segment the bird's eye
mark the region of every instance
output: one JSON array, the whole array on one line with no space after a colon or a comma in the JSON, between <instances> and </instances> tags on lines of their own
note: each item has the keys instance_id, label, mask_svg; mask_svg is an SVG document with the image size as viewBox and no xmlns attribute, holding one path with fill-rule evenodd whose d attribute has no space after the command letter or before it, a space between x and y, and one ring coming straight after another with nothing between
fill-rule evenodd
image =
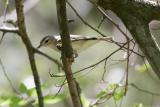
<instances>
[{"instance_id":1,"label":"bird's eye","mask_svg":"<svg viewBox=\"0 0 160 107\"><path fill-rule=\"evenodd\" d=\"M45 43L48 43L49 40L46 40Z\"/></svg>"}]
</instances>

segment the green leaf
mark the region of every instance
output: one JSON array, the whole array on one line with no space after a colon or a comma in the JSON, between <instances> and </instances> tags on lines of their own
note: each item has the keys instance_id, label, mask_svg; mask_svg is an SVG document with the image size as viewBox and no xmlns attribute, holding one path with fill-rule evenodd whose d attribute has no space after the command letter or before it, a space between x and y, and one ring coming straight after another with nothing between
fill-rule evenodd
<instances>
[{"instance_id":1,"label":"green leaf","mask_svg":"<svg viewBox=\"0 0 160 107\"><path fill-rule=\"evenodd\" d=\"M57 103L63 100L64 98L64 96L60 95L62 96L56 96L56 97L53 95L48 95L44 97L44 102L47 104L52 104Z\"/></svg>"},{"instance_id":2,"label":"green leaf","mask_svg":"<svg viewBox=\"0 0 160 107\"><path fill-rule=\"evenodd\" d=\"M4 100L4 101L0 103L0 107L1 105L2 107L6 105L9 105L10 103L10 99L8 99Z\"/></svg>"},{"instance_id":3,"label":"green leaf","mask_svg":"<svg viewBox=\"0 0 160 107\"><path fill-rule=\"evenodd\" d=\"M21 100L18 102L18 106L22 107L23 106L27 104L27 101L23 100Z\"/></svg>"},{"instance_id":4,"label":"green leaf","mask_svg":"<svg viewBox=\"0 0 160 107\"><path fill-rule=\"evenodd\" d=\"M24 106L27 102L18 96L16 95L8 95L7 96L5 95L5 96L2 96L0 97L0 107L2 106L7 106L8 107L9 106L9 107L21 107L21 106ZM8 105L8 106L7 105Z\"/></svg>"},{"instance_id":5,"label":"green leaf","mask_svg":"<svg viewBox=\"0 0 160 107\"><path fill-rule=\"evenodd\" d=\"M139 71L143 73L144 72L145 72L149 69L151 68L149 64L143 64L139 69Z\"/></svg>"},{"instance_id":6,"label":"green leaf","mask_svg":"<svg viewBox=\"0 0 160 107\"><path fill-rule=\"evenodd\" d=\"M36 90L35 88L32 88L27 90L27 95L30 96L36 96L37 95Z\"/></svg>"},{"instance_id":7,"label":"green leaf","mask_svg":"<svg viewBox=\"0 0 160 107\"><path fill-rule=\"evenodd\" d=\"M107 92L105 91L100 91L96 96L96 98L99 98L105 95L106 95Z\"/></svg>"},{"instance_id":8,"label":"green leaf","mask_svg":"<svg viewBox=\"0 0 160 107\"><path fill-rule=\"evenodd\" d=\"M111 90L115 90L113 89L117 88L117 84L113 83L111 84L109 84L108 89Z\"/></svg>"},{"instance_id":9,"label":"green leaf","mask_svg":"<svg viewBox=\"0 0 160 107\"><path fill-rule=\"evenodd\" d=\"M27 88L22 82L19 87L20 92L25 93L27 92Z\"/></svg>"},{"instance_id":10,"label":"green leaf","mask_svg":"<svg viewBox=\"0 0 160 107\"><path fill-rule=\"evenodd\" d=\"M10 99L10 107L18 107L18 103L22 100L24 100L17 96L11 96Z\"/></svg>"},{"instance_id":11,"label":"green leaf","mask_svg":"<svg viewBox=\"0 0 160 107\"><path fill-rule=\"evenodd\" d=\"M124 95L124 92L122 91L118 91L120 92L115 92L114 95L114 99L117 101L121 99Z\"/></svg>"},{"instance_id":12,"label":"green leaf","mask_svg":"<svg viewBox=\"0 0 160 107\"><path fill-rule=\"evenodd\" d=\"M85 96L82 92L82 94L80 96L83 106L84 107L89 107L90 104L90 100L86 97ZM93 107L95 107L94 105Z\"/></svg>"}]
</instances>

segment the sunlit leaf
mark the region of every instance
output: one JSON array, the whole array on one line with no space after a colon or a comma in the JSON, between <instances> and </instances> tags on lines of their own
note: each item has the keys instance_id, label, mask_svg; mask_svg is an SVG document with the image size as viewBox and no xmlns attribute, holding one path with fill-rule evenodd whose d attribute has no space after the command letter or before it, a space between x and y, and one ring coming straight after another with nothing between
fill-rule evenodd
<instances>
[{"instance_id":1,"label":"sunlit leaf","mask_svg":"<svg viewBox=\"0 0 160 107\"><path fill-rule=\"evenodd\" d=\"M124 95L124 92L122 91L117 91L119 92L115 92L114 95L114 99L117 101L121 99Z\"/></svg>"},{"instance_id":2,"label":"sunlit leaf","mask_svg":"<svg viewBox=\"0 0 160 107\"><path fill-rule=\"evenodd\" d=\"M146 64L141 65L141 67L139 69L140 72L144 72L148 70L149 68L150 70L150 65L148 63Z\"/></svg>"},{"instance_id":3,"label":"sunlit leaf","mask_svg":"<svg viewBox=\"0 0 160 107\"><path fill-rule=\"evenodd\" d=\"M144 107L142 103L138 103L140 104L134 104L133 107Z\"/></svg>"},{"instance_id":4,"label":"sunlit leaf","mask_svg":"<svg viewBox=\"0 0 160 107\"><path fill-rule=\"evenodd\" d=\"M108 89L110 90L114 90L117 86L117 84L113 83L111 85L110 83Z\"/></svg>"},{"instance_id":5,"label":"sunlit leaf","mask_svg":"<svg viewBox=\"0 0 160 107\"><path fill-rule=\"evenodd\" d=\"M27 92L27 88L22 82L19 87L20 92L25 93Z\"/></svg>"},{"instance_id":6,"label":"sunlit leaf","mask_svg":"<svg viewBox=\"0 0 160 107\"><path fill-rule=\"evenodd\" d=\"M52 104L60 102L60 101L64 100L65 97L63 96L56 96L56 97L53 95L48 95L44 97L44 102L47 104Z\"/></svg>"},{"instance_id":7,"label":"sunlit leaf","mask_svg":"<svg viewBox=\"0 0 160 107\"><path fill-rule=\"evenodd\" d=\"M86 95L81 94L81 96L80 97L84 107L89 107L90 103L91 102L87 99L88 98L84 96Z\"/></svg>"},{"instance_id":8,"label":"sunlit leaf","mask_svg":"<svg viewBox=\"0 0 160 107\"><path fill-rule=\"evenodd\" d=\"M6 105L9 105L10 103L10 99L6 99L8 100L4 100L1 104L0 102L0 106L2 106L2 107Z\"/></svg>"},{"instance_id":9,"label":"sunlit leaf","mask_svg":"<svg viewBox=\"0 0 160 107\"><path fill-rule=\"evenodd\" d=\"M101 91L97 94L96 98L102 97L102 96L106 95L106 91Z\"/></svg>"},{"instance_id":10,"label":"sunlit leaf","mask_svg":"<svg viewBox=\"0 0 160 107\"><path fill-rule=\"evenodd\" d=\"M24 100L20 100L18 103L19 106L23 106L28 102Z\"/></svg>"},{"instance_id":11,"label":"sunlit leaf","mask_svg":"<svg viewBox=\"0 0 160 107\"><path fill-rule=\"evenodd\" d=\"M2 106L11 107L19 107L24 106L27 102L23 99L16 95L9 95L7 96L1 96L0 99L0 107Z\"/></svg>"},{"instance_id":12,"label":"sunlit leaf","mask_svg":"<svg viewBox=\"0 0 160 107\"><path fill-rule=\"evenodd\" d=\"M10 96L5 96L7 95L3 96L4 95L0 96L1 101L2 100L6 100L10 98Z\"/></svg>"},{"instance_id":13,"label":"sunlit leaf","mask_svg":"<svg viewBox=\"0 0 160 107\"><path fill-rule=\"evenodd\" d=\"M36 90L35 88L32 88L27 90L27 95L30 96L36 96L37 95Z\"/></svg>"}]
</instances>

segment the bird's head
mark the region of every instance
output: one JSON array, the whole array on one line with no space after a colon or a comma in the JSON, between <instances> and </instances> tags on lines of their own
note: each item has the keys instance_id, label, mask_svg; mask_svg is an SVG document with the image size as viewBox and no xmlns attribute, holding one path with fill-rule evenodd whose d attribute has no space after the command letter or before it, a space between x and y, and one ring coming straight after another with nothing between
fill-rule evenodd
<instances>
[{"instance_id":1,"label":"bird's head","mask_svg":"<svg viewBox=\"0 0 160 107\"><path fill-rule=\"evenodd\" d=\"M47 36L43 38L40 42L40 44L37 48L45 47L49 47L56 44L57 42L57 41L54 36Z\"/></svg>"}]
</instances>

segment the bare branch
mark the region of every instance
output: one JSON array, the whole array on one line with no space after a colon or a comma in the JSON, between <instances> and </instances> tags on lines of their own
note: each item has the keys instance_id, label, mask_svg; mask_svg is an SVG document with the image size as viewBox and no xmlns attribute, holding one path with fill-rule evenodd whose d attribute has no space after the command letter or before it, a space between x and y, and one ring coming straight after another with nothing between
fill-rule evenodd
<instances>
[{"instance_id":1,"label":"bare branch","mask_svg":"<svg viewBox=\"0 0 160 107\"><path fill-rule=\"evenodd\" d=\"M5 7L3 15L4 19L3 18L3 23L4 23L6 19L6 15L8 10L9 0L6 0L5 3Z\"/></svg>"},{"instance_id":2,"label":"bare branch","mask_svg":"<svg viewBox=\"0 0 160 107\"><path fill-rule=\"evenodd\" d=\"M43 99L43 95L42 94L40 80L37 69L34 56L34 51L32 47L33 47L31 43L27 33L26 30L25 23L25 19L23 11L23 0L15 0L16 9L17 15L17 21L19 29L18 33L20 36L23 42L24 43L28 53L30 64L32 71L34 79L35 85L36 85L36 89L38 97L39 107L44 107Z\"/></svg>"},{"instance_id":3,"label":"bare branch","mask_svg":"<svg viewBox=\"0 0 160 107\"><path fill-rule=\"evenodd\" d=\"M67 3L75 13L76 14L78 18L80 18L81 21L86 25L98 33L104 37L108 37L108 36L104 34L97 29L92 26L85 21L79 14L76 10L70 3L71 2L66 1Z\"/></svg>"},{"instance_id":4,"label":"bare branch","mask_svg":"<svg viewBox=\"0 0 160 107\"><path fill-rule=\"evenodd\" d=\"M123 45L123 46L119 48L114 51L109 55L105 58L101 60L96 63L82 69L74 73L82 72L80 71L82 71L93 67L101 63L109 58L114 54L122 49L126 44Z\"/></svg>"},{"instance_id":5,"label":"bare branch","mask_svg":"<svg viewBox=\"0 0 160 107\"><path fill-rule=\"evenodd\" d=\"M154 38L151 34L149 28L149 22L156 19L159 20L160 20L160 16L159 12L160 10L160 6L155 6L148 4L139 3L134 0L131 0L124 2L124 0L120 0L116 1L112 0L98 0L97 3L97 4L105 9L108 9L112 11L122 20L124 24L128 29L138 44L142 51L146 57L152 68L159 78L160 78L160 65L159 67L160 61L160 50ZM117 7L120 7L118 10ZM127 14L127 18L126 16Z\"/></svg>"},{"instance_id":6,"label":"bare branch","mask_svg":"<svg viewBox=\"0 0 160 107\"><path fill-rule=\"evenodd\" d=\"M96 4L97 3L92 2L92 0L87 0L94 5L102 14L105 18L109 20L120 32L126 37L126 40L129 39L129 38L125 32L114 22L113 21L105 12L101 7Z\"/></svg>"},{"instance_id":7,"label":"bare branch","mask_svg":"<svg viewBox=\"0 0 160 107\"><path fill-rule=\"evenodd\" d=\"M130 83L129 85L142 92L153 95L158 96L160 96L160 93L156 93L146 90L140 88L136 85L134 83Z\"/></svg>"},{"instance_id":8,"label":"bare branch","mask_svg":"<svg viewBox=\"0 0 160 107\"><path fill-rule=\"evenodd\" d=\"M57 97L57 96L60 92L62 88L66 83L65 84L66 79L64 79L64 80L60 86L58 87L60 87L58 91L55 95L54 98Z\"/></svg>"},{"instance_id":9,"label":"bare branch","mask_svg":"<svg viewBox=\"0 0 160 107\"><path fill-rule=\"evenodd\" d=\"M40 51L35 48L32 49L36 52L34 53L36 53L41 55L47 58L52 61L58 65L58 67L61 67L62 69L62 64L57 60L44 53Z\"/></svg>"},{"instance_id":10,"label":"bare branch","mask_svg":"<svg viewBox=\"0 0 160 107\"><path fill-rule=\"evenodd\" d=\"M129 67L129 59L130 55L129 51L130 47L129 39L127 38L126 38L128 42L127 43L127 63L126 67L127 65L126 70L126 75L125 88L125 94L126 96L128 85L128 81Z\"/></svg>"},{"instance_id":11,"label":"bare branch","mask_svg":"<svg viewBox=\"0 0 160 107\"><path fill-rule=\"evenodd\" d=\"M5 33L4 31L0 40L0 44L1 44L5 35Z\"/></svg>"},{"instance_id":12,"label":"bare branch","mask_svg":"<svg viewBox=\"0 0 160 107\"><path fill-rule=\"evenodd\" d=\"M105 17L103 15L102 18L97 28L99 29L101 26L105 19Z\"/></svg>"},{"instance_id":13,"label":"bare branch","mask_svg":"<svg viewBox=\"0 0 160 107\"><path fill-rule=\"evenodd\" d=\"M76 10L71 4L71 3L67 1L67 3L72 9L80 20L86 25L99 34L104 37L108 37L108 36L104 34L97 29L90 25L89 23L84 20ZM105 16L106 17L108 17L107 19L111 20L111 22L113 22L116 26L119 30L120 29L120 31L122 31L123 32L122 35L123 33L126 37L127 35L119 28L119 26L115 24L107 15L106 13ZM114 43L120 47L122 46L118 43L112 40L111 40L107 42L109 42ZM144 56L142 55L141 55L133 50L129 49L131 51L135 54L139 56ZM124 47L122 48L126 49L128 48Z\"/></svg>"},{"instance_id":14,"label":"bare branch","mask_svg":"<svg viewBox=\"0 0 160 107\"><path fill-rule=\"evenodd\" d=\"M78 91L77 84L76 86L76 81L74 77L72 72L71 65L74 59L73 56L73 50L71 44L70 36L68 26L68 24L66 12L66 0L56 0L57 14L59 26L61 39L62 41L62 61L66 77L69 88L70 95L72 99L73 106L76 107L82 107L82 105Z\"/></svg>"}]
</instances>

